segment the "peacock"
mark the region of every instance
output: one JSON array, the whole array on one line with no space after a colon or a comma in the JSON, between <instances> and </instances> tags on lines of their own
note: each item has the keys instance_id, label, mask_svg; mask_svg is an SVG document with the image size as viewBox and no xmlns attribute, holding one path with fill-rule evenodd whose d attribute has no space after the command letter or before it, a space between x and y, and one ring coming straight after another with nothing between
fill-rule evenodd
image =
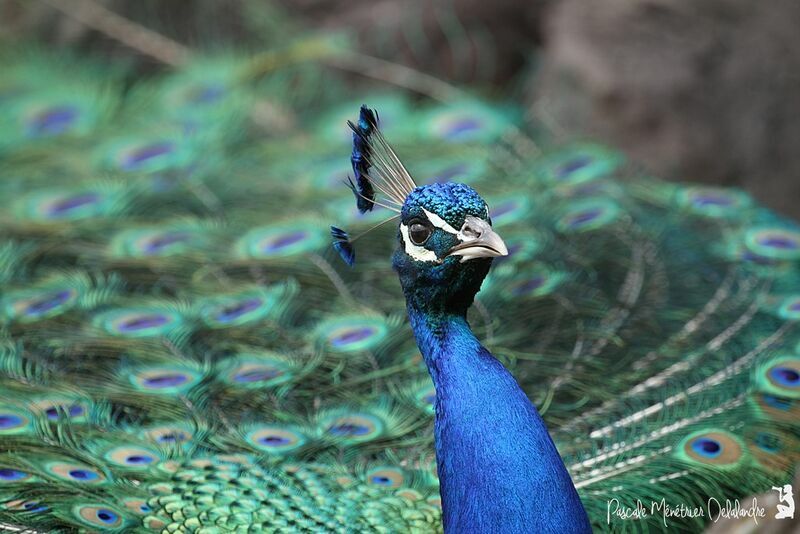
<instances>
[{"instance_id":1,"label":"peacock","mask_svg":"<svg viewBox=\"0 0 800 534\"><path fill-rule=\"evenodd\" d=\"M752 496L789 485L800 456L800 226L758 205L743 191L659 181L613 149L589 140L562 140L514 106L360 54L342 35L300 35L262 50L214 49L190 51L152 39L141 30L119 40L163 61L169 68L143 73L132 65L29 43L3 48L0 93L0 530L41 532L486 532L697 531L752 504ZM759 525L775 515L775 507L752 512ZM105 16L110 34L130 23Z\"/></svg>"}]
</instances>

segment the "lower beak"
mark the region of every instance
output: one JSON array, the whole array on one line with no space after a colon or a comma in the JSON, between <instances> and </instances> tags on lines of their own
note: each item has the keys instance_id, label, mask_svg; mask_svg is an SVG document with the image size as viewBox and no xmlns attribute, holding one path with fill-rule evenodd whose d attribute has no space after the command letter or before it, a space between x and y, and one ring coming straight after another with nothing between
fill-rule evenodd
<instances>
[{"instance_id":1,"label":"lower beak","mask_svg":"<svg viewBox=\"0 0 800 534\"><path fill-rule=\"evenodd\" d=\"M461 263L471 259L489 257L499 257L508 255L508 250L503 240L488 225L483 230L480 237L459 244L454 247L448 252L447 256L461 256Z\"/></svg>"}]
</instances>

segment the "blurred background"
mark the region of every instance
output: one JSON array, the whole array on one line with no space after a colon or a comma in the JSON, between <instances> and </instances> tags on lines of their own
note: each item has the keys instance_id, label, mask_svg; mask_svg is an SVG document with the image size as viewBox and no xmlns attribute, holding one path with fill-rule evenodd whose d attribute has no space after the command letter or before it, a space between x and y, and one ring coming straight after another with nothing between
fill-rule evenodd
<instances>
[{"instance_id":1,"label":"blurred background","mask_svg":"<svg viewBox=\"0 0 800 534\"><path fill-rule=\"evenodd\" d=\"M754 2L747 0L497 0L283 0L277 1L249 0L164 2L157 0L0 0L0 40L17 41L33 39L88 50L134 64L141 72L164 68L157 60L134 52L103 33L120 21L97 14L98 5L187 47L248 47L254 50L309 30L339 36L370 57L389 60L498 99L524 103L530 121L543 123L548 129L565 138L589 137L621 148L647 172L668 179L740 187L779 212L800 220L800 31L800 2L789 0Z\"/></svg>"}]
</instances>

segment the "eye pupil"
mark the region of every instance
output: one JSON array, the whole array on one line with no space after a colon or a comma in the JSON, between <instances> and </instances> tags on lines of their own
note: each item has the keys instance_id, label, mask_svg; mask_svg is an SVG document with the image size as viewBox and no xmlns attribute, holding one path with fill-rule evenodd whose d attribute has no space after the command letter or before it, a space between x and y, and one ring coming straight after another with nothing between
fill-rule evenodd
<instances>
[{"instance_id":1,"label":"eye pupil","mask_svg":"<svg viewBox=\"0 0 800 534\"><path fill-rule=\"evenodd\" d=\"M409 228L409 235L412 242L416 245L420 245L424 243L429 237L431 233L431 229L427 226L420 223L412 223Z\"/></svg>"}]
</instances>

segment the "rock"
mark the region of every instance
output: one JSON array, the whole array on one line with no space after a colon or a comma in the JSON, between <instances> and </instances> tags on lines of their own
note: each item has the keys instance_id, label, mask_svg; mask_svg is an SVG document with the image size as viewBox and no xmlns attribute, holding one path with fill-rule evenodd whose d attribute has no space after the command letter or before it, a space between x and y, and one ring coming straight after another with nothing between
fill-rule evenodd
<instances>
[{"instance_id":1,"label":"rock","mask_svg":"<svg viewBox=\"0 0 800 534\"><path fill-rule=\"evenodd\" d=\"M800 32L796 31L800 15L800 2L793 0L754 2L747 0L563 0L553 9L545 31L545 71L550 79L536 97L536 106L555 101L565 86L589 96L588 113L581 117L567 117L564 122L575 129L583 128L620 146L657 175L680 180L744 187L762 202L783 213L800 219Z\"/></svg>"}]
</instances>

